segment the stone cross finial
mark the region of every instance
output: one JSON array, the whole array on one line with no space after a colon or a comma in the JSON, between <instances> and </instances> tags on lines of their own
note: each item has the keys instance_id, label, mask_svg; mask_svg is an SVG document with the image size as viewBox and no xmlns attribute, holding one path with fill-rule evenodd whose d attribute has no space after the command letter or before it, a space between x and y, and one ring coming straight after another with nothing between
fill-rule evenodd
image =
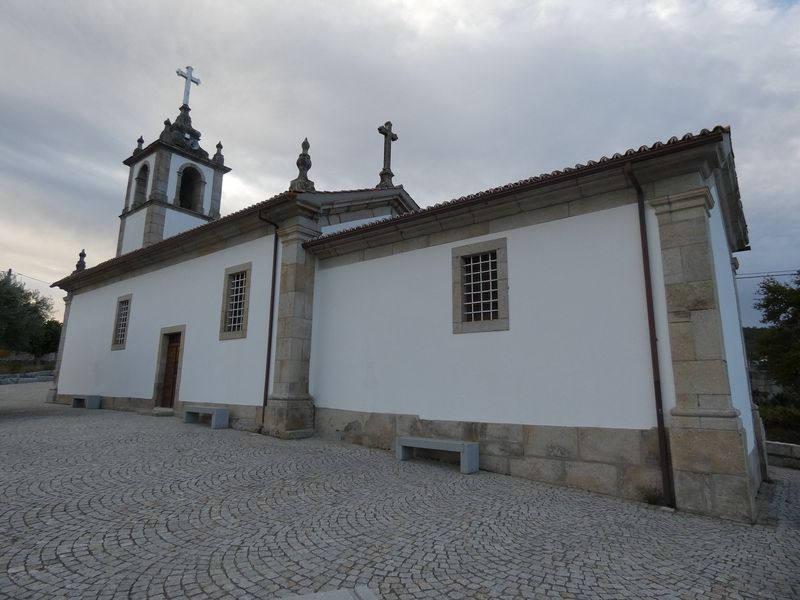
<instances>
[{"instance_id":1,"label":"stone cross finial","mask_svg":"<svg viewBox=\"0 0 800 600\"><path fill-rule=\"evenodd\" d=\"M301 145L302 150L296 162L299 172L298 177L290 182L289 190L302 192L305 191L315 191L314 182L307 178L307 174L312 165L308 152L310 145L306 137Z\"/></svg>"},{"instance_id":2,"label":"stone cross finial","mask_svg":"<svg viewBox=\"0 0 800 600\"><path fill-rule=\"evenodd\" d=\"M201 82L199 79L193 76L193 69L191 66L187 66L185 71L178 69L176 71L177 75L185 79L183 99L183 105L189 105L190 87L192 83L193 83L199 86Z\"/></svg>"},{"instance_id":3,"label":"stone cross finial","mask_svg":"<svg viewBox=\"0 0 800 600\"><path fill-rule=\"evenodd\" d=\"M85 270L86 266L85 259L86 255L85 250L83 248L79 254L79 261L76 263L75 268L75 272Z\"/></svg>"},{"instance_id":4,"label":"stone cross finial","mask_svg":"<svg viewBox=\"0 0 800 600\"><path fill-rule=\"evenodd\" d=\"M384 159L383 168L380 173L380 181L376 187L379 188L389 188L394 187L392 180L393 174L390 167L391 157L391 142L397 141L398 136L392 132L392 123L388 120L383 126L378 127L378 132L385 137L384 144Z\"/></svg>"}]
</instances>

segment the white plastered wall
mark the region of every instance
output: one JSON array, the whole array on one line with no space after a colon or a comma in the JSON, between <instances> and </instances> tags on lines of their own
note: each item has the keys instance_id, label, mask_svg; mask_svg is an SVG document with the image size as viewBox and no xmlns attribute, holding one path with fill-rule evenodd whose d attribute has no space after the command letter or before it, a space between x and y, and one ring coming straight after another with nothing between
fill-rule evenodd
<instances>
[{"instance_id":1,"label":"white plastered wall","mask_svg":"<svg viewBox=\"0 0 800 600\"><path fill-rule=\"evenodd\" d=\"M710 229L716 286L717 299L722 326L723 344L733 407L739 410L743 427L746 433L748 453L755 447L755 435L751 413L751 403L748 368L744 344L733 268L731 262L731 254L716 188L711 187L715 205L710 211Z\"/></svg>"},{"instance_id":2,"label":"white plastered wall","mask_svg":"<svg viewBox=\"0 0 800 600\"><path fill-rule=\"evenodd\" d=\"M666 426L670 424L670 412L676 405L674 374L672 366L672 351L669 330L664 272L662 257L658 218L652 206L646 205L646 220L651 273L652 290L659 364L663 414Z\"/></svg>"},{"instance_id":3,"label":"white plastered wall","mask_svg":"<svg viewBox=\"0 0 800 600\"><path fill-rule=\"evenodd\" d=\"M166 209L163 237L165 239L177 234L206 224L208 221L191 214L174 210Z\"/></svg>"},{"instance_id":4,"label":"white plastered wall","mask_svg":"<svg viewBox=\"0 0 800 600\"><path fill-rule=\"evenodd\" d=\"M153 398L161 328L186 324L178 400L190 402L208 402L259 406L263 398L269 287L272 264L272 236L267 236L243 244L93 290L75 294L72 301L58 386L59 394L92 394L116 397ZM220 341L219 330L225 268L252 262L249 292L249 314L246 338ZM111 351L111 343L117 298L131 293L130 321L125 349Z\"/></svg>"},{"instance_id":5,"label":"white plastered wall","mask_svg":"<svg viewBox=\"0 0 800 600\"><path fill-rule=\"evenodd\" d=\"M121 254L124 254L142 247L147 209L142 208L136 212L128 214L124 216L124 227Z\"/></svg>"},{"instance_id":6,"label":"white plastered wall","mask_svg":"<svg viewBox=\"0 0 800 600\"><path fill-rule=\"evenodd\" d=\"M315 292L310 387L317 406L365 412L414 414L426 419L575 426L650 428L656 424L637 208L633 205L342 266L318 265ZM510 327L509 331L452 334L451 247L507 237ZM669 358L662 283L656 290L660 337ZM675 401L667 394L665 410L669 410ZM670 370L661 375L672 380Z\"/></svg>"}]
</instances>

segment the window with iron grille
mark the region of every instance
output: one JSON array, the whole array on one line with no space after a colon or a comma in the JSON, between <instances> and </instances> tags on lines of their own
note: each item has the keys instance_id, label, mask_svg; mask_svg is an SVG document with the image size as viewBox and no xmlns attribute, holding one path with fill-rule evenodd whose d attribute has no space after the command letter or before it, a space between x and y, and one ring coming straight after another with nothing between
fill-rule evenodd
<instances>
[{"instance_id":1,"label":"window with iron grille","mask_svg":"<svg viewBox=\"0 0 800 600\"><path fill-rule=\"evenodd\" d=\"M244 318L244 311L245 297L247 282L247 274L245 271L228 275L228 295L227 310L224 330L227 332L237 332L242 330Z\"/></svg>"},{"instance_id":2,"label":"window with iron grille","mask_svg":"<svg viewBox=\"0 0 800 600\"><path fill-rule=\"evenodd\" d=\"M496 250L485 253L461 257L462 265L463 299L463 321L468 322L499 319L498 283L497 254Z\"/></svg>"},{"instance_id":3,"label":"window with iron grille","mask_svg":"<svg viewBox=\"0 0 800 600\"><path fill-rule=\"evenodd\" d=\"M249 282L251 270L251 263L227 269L225 274L220 332L220 339L232 339L246 337L249 297Z\"/></svg>"},{"instance_id":4,"label":"window with iron grille","mask_svg":"<svg viewBox=\"0 0 800 600\"><path fill-rule=\"evenodd\" d=\"M111 350L117 350L124 349L126 344L127 334L129 325L131 304L131 295L129 295L118 298L112 338Z\"/></svg>"},{"instance_id":5,"label":"window with iron grille","mask_svg":"<svg viewBox=\"0 0 800 600\"><path fill-rule=\"evenodd\" d=\"M453 333L463 333L505 330L509 329L508 306L508 272L506 238L478 243L452 249L453 266Z\"/></svg>"}]
</instances>

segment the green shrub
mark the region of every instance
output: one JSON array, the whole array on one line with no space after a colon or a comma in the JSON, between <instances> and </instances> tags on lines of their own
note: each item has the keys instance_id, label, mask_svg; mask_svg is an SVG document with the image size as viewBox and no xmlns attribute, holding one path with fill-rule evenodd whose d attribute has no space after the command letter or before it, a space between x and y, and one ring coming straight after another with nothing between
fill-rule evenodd
<instances>
[{"instance_id":1,"label":"green shrub","mask_svg":"<svg viewBox=\"0 0 800 600\"><path fill-rule=\"evenodd\" d=\"M800 444L800 408L793 406L770 405L762 406L759 407L759 412L763 421L766 434L767 440L774 441Z\"/></svg>"}]
</instances>

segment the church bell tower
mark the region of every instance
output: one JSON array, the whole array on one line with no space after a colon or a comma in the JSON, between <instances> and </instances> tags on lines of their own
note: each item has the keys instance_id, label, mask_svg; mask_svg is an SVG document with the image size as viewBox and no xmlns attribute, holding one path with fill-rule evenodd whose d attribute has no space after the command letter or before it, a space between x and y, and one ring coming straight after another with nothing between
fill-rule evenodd
<instances>
[{"instance_id":1,"label":"church bell tower","mask_svg":"<svg viewBox=\"0 0 800 600\"><path fill-rule=\"evenodd\" d=\"M200 145L200 132L192 127L189 104L190 88L192 84L199 85L201 80L193 76L192 67L188 66L185 71L178 69L177 74L185 79L183 102L175 121L165 120L163 130L155 141L144 147L144 140L140 137L132 155L122 162L130 169L124 206L122 210L117 250L117 256L158 242L169 237L219 218L223 176L232 169L225 166L221 143L216 144L216 153L211 157Z\"/></svg>"}]
</instances>

